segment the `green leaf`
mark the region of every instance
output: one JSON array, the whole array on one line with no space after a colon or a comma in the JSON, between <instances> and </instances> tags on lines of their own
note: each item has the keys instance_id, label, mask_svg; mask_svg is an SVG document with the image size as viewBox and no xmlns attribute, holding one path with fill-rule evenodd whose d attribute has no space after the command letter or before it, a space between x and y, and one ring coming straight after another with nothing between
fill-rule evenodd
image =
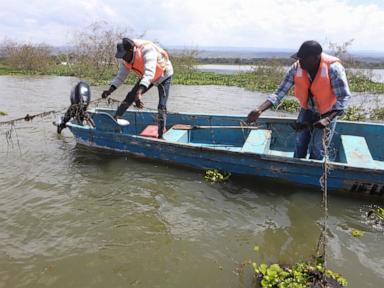
<instances>
[{"instance_id":1,"label":"green leaf","mask_svg":"<svg viewBox=\"0 0 384 288\"><path fill-rule=\"evenodd\" d=\"M260 273L260 272L257 266L256 262L253 262L252 264L253 270L254 270L256 274Z\"/></svg>"},{"instance_id":2,"label":"green leaf","mask_svg":"<svg viewBox=\"0 0 384 288\"><path fill-rule=\"evenodd\" d=\"M266 275L268 266L265 264L261 264L259 267L260 272L264 275Z\"/></svg>"}]
</instances>

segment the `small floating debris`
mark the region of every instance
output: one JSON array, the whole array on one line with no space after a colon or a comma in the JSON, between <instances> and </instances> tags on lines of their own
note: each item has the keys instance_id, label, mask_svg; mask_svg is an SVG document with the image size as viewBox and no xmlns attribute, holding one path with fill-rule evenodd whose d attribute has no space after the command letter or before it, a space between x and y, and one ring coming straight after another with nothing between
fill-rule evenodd
<instances>
[{"instance_id":1,"label":"small floating debris","mask_svg":"<svg viewBox=\"0 0 384 288\"><path fill-rule=\"evenodd\" d=\"M367 216L369 219L374 220L379 220L384 221L384 208L380 207L376 207L368 211Z\"/></svg>"},{"instance_id":2,"label":"small floating debris","mask_svg":"<svg viewBox=\"0 0 384 288\"><path fill-rule=\"evenodd\" d=\"M380 231L384 231L384 208L376 205L371 205L368 209L366 208L361 209L362 213L362 217L365 221L364 222L370 226L371 226L376 230Z\"/></svg>"},{"instance_id":3,"label":"small floating debris","mask_svg":"<svg viewBox=\"0 0 384 288\"><path fill-rule=\"evenodd\" d=\"M352 236L356 237L360 237L364 235L364 232L360 230L356 229L352 229L351 234Z\"/></svg>"},{"instance_id":4,"label":"small floating debris","mask_svg":"<svg viewBox=\"0 0 384 288\"><path fill-rule=\"evenodd\" d=\"M218 183L223 182L228 180L231 175L232 174L228 172L221 172L216 169L211 169L213 170L207 170L205 174L204 179L212 183Z\"/></svg>"},{"instance_id":5,"label":"small floating debris","mask_svg":"<svg viewBox=\"0 0 384 288\"><path fill-rule=\"evenodd\" d=\"M7 116L8 114L6 112L0 111L0 116Z\"/></svg>"}]
</instances>

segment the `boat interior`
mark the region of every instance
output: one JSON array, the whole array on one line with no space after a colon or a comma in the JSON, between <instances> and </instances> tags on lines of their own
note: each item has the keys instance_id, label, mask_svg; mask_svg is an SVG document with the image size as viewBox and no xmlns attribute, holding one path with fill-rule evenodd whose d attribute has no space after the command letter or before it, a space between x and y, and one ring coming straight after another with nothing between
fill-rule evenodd
<instances>
[{"instance_id":1,"label":"boat interior","mask_svg":"<svg viewBox=\"0 0 384 288\"><path fill-rule=\"evenodd\" d=\"M235 152L252 153L292 158L295 144L295 130L291 127L295 122L295 118L287 118L265 117L259 118L254 128L245 128L244 118L239 116L168 113L166 130L163 136L165 141L187 144L199 147L204 147ZM375 123L369 123L338 121L329 151L331 161L345 164L356 167L376 169L384 169L384 125ZM114 110L98 108L92 111L92 117L96 130L106 131L133 135L138 137L157 138L156 112L136 111L128 110L123 116L126 125L118 125L112 117Z\"/></svg>"}]
</instances>

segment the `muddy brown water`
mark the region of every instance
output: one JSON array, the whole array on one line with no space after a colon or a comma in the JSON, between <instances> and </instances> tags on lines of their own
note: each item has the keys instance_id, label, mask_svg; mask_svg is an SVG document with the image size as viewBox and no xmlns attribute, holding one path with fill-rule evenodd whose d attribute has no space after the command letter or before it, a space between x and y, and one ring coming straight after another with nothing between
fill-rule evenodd
<instances>
[{"instance_id":1,"label":"muddy brown water","mask_svg":"<svg viewBox=\"0 0 384 288\"><path fill-rule=\"evenodd\" d=\"M312 255L320 232L318 224L321 219L321 192L316 189L297 187L259 179L236 177L225 183L213 184L204 181L202 172L161 163L123 156L95 152L77 146L70 132L66 130L60 137L51 123L53 116L17 124L11 138L6 137L9 126L0 126L0 287L253 287L252 269L241 264L249 260L289 263L307 259ZM381 287L384 279L384 232L378 228L373 228L365 219L364 214L370 205L383 204L381 200L355 197L341 193L331 193L329 197L329 236L328 257L329 267L345 276L352 287ZM63 110L69 103L69 91L78 79L65 77L8 77L0 77L0 111L8 112L8 116L0 116L1 121L50 110ZM265 94L250 92L236 87L204 86L175 86L171 90L168 110L245 115L252 108L265 99ZM156 90L143 97L146 107L155 108L157 100ZM366 232L360 239L350 235L353 227ZM113 97L120 99L129 88L125 86L114 92ZM98 97L104 87L92 87L93 97ZM261 248L259 254L252 251L255 244Z\"/></svg>"}]
</instances>

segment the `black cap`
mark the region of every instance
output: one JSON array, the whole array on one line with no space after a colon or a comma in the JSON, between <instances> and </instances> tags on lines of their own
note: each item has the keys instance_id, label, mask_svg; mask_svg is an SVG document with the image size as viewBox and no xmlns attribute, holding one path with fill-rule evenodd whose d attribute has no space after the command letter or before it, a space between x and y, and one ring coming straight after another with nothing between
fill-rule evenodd
<instances>
[{"instance_id":1,"label":"black cap","mask_svg":"<svg viewBox=\"0 0 384 288\"><path fill-rule=\"evenodd\" d=\"M321 54L322 52L322 48L320 44L317 41L311 40L303 42L303 43L300 47L297 53L293 54L291 57L295 59L305 58L309 56L317 56Z\"/></svg>"},{"instance_id":2,"label":"black cap","mask_svg":"<svg viewBox=\"0 0 384 288\"><path fill-rule=\"evenodd\" d=\"M123 38L121 43L118 43L117 46L117 51L115 55L116 58L123 58L127 53L130 49L131 51L134 46L134 42L131 39L127 38Z\"/></svg>"}]
</instances>

